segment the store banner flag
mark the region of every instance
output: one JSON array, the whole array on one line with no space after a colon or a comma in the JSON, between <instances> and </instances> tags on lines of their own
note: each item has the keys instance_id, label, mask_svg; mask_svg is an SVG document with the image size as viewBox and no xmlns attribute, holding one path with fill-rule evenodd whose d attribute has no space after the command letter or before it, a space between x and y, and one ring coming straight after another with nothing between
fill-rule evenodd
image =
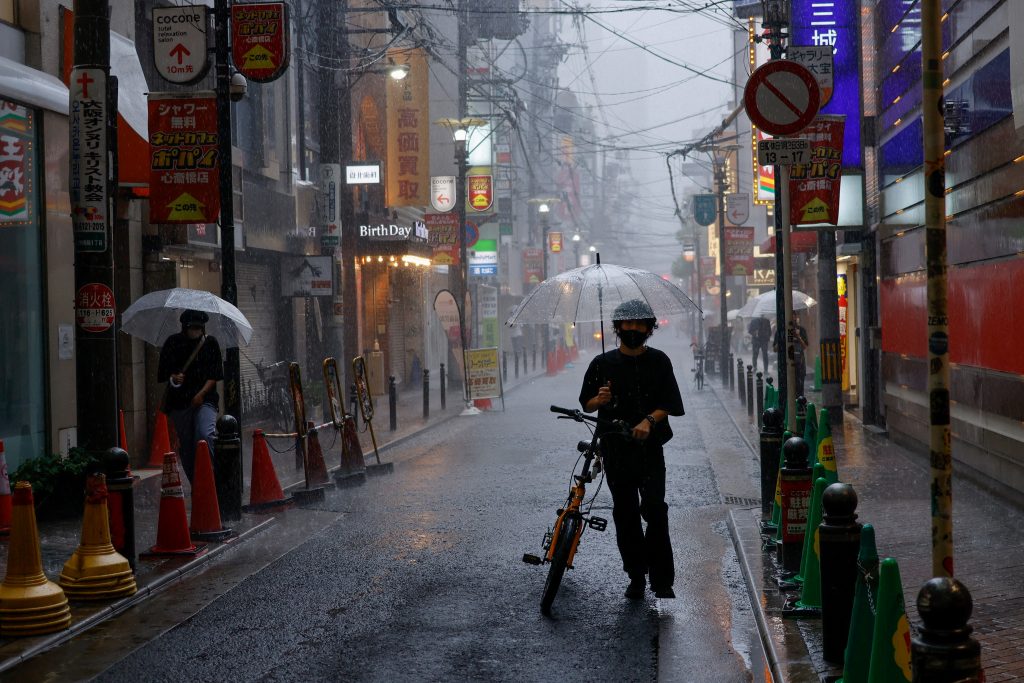
<instances>
[{"instance_id":1,"label":"store banner flag","mask_svg":"<svg viewBox=\"0 0 1024 683\"><path fill-rule=\"evenodd\" d=\"M386 177L386 206L391 207L423 207L431 204L430 150L429 133L430 122L428 85L430 77L425 51L421 48L388 50L388 59L397 64L406 64L409 68L408 76L400 80L386 78L386 100L387 124L385 173Z\"/></svg>"},{"instance_id":2,"label":"store banner flag","mask_svg":"<svg viewBox=\"0 0 1024 683\"><path fill-rule=\"evenodd\" d=\"M753 254L754 240L754 227L725 227L725 266L727 275L737 275L748 276L753 274L754 268L754 258Z\"/></svg>"},{"instance_id":3,"label":"store banner flag","mask_svg":"<svg viewBox=\"0 0 1024 683\"><path fill-rule=\"evenodd\" d=\"M842 173L845 116L821 115L800 134L811 141L811 158L809 163L792 165L790 172L790 225L828 224L836 225L838 221L841 179Z\"/></svg>"},{"instance_id":4,"label":"store banner flag","mask_svg":"<svg viewBox=\"0 0 1024 683\"><path fill-rule=\"evenodd\" d=\"M290 30L288 22L287 5L282 2L262 2L258 3L236 3L231 6L232 62L246 79L256 82L270 82L281 76L287 68L290 54L289 41Z\"/></svg>"},{"instance_id":5,"label":"store banner flag","mask_svg":"<svg viewBox=\"0 0 1024 683\"><path fill-rule=\"evenodd\" d=\"M425 214L424 219L429 235L429 243L433 251L433 264L438 265L456 265L460 263L459 226L459 216L455 213L449 212L437 214Z\"/></svg>"},{"instance_id":6,"label":"store banner flag","mask_svg":"<svg viewBox=\"0 0 1024 683\"><path fill-rule=\"evenodd\" d=\"M149 93L150 178L150 222L158 224L179 223L216 223L219 215L219 169L216 101L214 91L187 93Z\"/></svg>"}]
</instances>

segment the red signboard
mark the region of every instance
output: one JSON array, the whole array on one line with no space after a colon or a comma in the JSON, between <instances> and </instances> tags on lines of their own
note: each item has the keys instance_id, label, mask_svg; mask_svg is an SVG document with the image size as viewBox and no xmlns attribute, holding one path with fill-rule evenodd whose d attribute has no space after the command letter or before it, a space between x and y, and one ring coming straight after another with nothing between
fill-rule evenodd
<instances>
[{"instance_id":1,"label":"red signboard","mask_svg":"<svg viewBox=\"0 0 1024 683\"><path fill-rule=\"evenodd\" d=\"M113 324L115 316L115 304L112 290L103 283L90 283L82 286L78 291L75 304L76 320L77 325L84 331L96 333L108 330Z\"/></svg>"},{"instance_id":2,"label":"red signboard","mask_svg":"<svg viewBox=\"0 0 1024 683\"><path fill-rule=\"evenodd\" d=\"M150 178L150 223L216 223L219 212L219 176L217 122L215 96L214 92L199 92L186 95L171 93L149 93Z\"/></svg>"},{"instance_id":3,"label":"red signboard","mask_svg":"<svg viewBox=\"0 0 1024 683\"><path fill-rule=\"evenodd\" d=\"M467 198L472 209L476 211L486 211L491 208L493 201L493 180L491 175L472 175L467 177Z\"/></svg>"},{"instance_id":4,"label":"red signboard","mask_svg":"<svg viewBox=\"0 0 1024 683\"><path fill-rule=\"evenodd\" d=\"M524 283L530 285L535 285L541 282L543 278L544 254L543 250L536 248L524 248L522 254L524 278Z\"/></svg>"},{"instance_id":5,"label":"red signboard","mask_svg":"<svg viewBox=\"0 0 1024 683\"><path fill-rule=\"evenodd\" d=\"M429 242L433 250L433 263L440 265L455 265L460 263L460 250L458 238L458 232L459 218L456 212L435 214L424 214L424 221L429 233Z\"/></svg>"},{"instance_id":6,"label":"red signboard","mask_svg":"<svg viewBox=\"0 0 1024 683\"><path fill-rule=\"evenodd\" d=\"M809 163L793 165L790 170L790 225L818 224L822 223L836 225L838 222L845 116L819 116L800 136L811 139L811 158Z\"/></svg>"},{"instance_id":7,"label":"red signboard","mask_svg":"<svg viewBox=\"0 0 1024 683\"><path fill-rule=\"evenodd\" d=\"M754 268L753 248L754 244L754 227L725 227L725 266L727 275L752 275Z\"/></svg>"},{"instance_id":8,"label":"red signboard","mask_svg":"<svg viewBox=\"0 0 1024 683\"><path fill-rule=\"evenodd\" d=\"M269 82L279 77L287 67L289 55L289 30L286 4L279 2L233 4L231 12L232 46L232 58L235 66L244 77L257 82Z\"/></svg>"}]
</instances>

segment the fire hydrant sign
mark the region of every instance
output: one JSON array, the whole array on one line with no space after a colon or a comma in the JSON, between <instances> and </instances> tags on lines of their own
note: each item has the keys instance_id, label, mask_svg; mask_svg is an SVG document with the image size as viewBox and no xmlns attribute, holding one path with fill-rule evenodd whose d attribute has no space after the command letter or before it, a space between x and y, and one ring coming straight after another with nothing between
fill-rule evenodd
<instances>
[{"instance_id":1,"label":"fire hydrant sign","mask_svg":"<svg viewBox=\"0 0 1024 683\"><path fill-rule=\"evenodd\" d=\"M155 223L216 223L219 212L219 176L216 95L212 92L198 92L186 95L174 93L149 93L150 176L150 222Z\"/></svg>"},{"instance_id":2,"label":"fire hydrant sign","mask_svg":"<svg viewBox=\"0 0 1024 683\"><path fill-rule=\"evenodd\" d=\"M71 72L70 93L70 194L75 250L79 252L105 252L108 246L108 214L107 109L106 91L107 81L105 70L98 67L77 67Z\"/></svg>"},{"instance_id":3,"label":"fire hydrant sign","mask_svg":"<svg viewBox=\"0 0 1024 683\"><path fill-rule=\"evenodd\" d=\"M196 82L205 75L209 65L207 46L207 7L202 5L175 7L156 7L152 9L154 62L160 76L169 82L183 84Z\"/></svg>"},{"instance_id":4,"label":"fire hydrant sign","mask_svg":"<svg viewBox=\"0 0 1024 683\"><path fill-rule=\"evenodd\" d=\"M90 283L82 286L78 291L75 304L76 322L79 328L87 332L96 333L103 332L109 329L113 324L115 316L115 306L113 292L109 287L101 283Z\"/></svg>"},{"instance_id":5,"label":"fire hydrant sign","mask_svg":"<svg viewBox=\"0 0 1024 683\"><path fill-rule=\"evenodd\" d=\"M287 69L289 53L287 6L280 2L234 4L231 9L232 57L234 65L247 79L259 82L270 82L279 77Z\"/></svg>"}]
</instances>

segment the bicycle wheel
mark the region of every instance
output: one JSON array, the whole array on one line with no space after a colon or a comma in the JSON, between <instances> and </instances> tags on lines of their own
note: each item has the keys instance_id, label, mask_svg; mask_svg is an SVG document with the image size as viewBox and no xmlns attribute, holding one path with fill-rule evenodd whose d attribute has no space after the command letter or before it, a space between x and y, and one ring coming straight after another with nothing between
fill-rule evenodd
<instances>
[{"instance_id":1,"label":"bicycle wheel","mask_svg":"<svg viewBox=\"0 0 1024 683\"><path fill-rule=\"evenodd\" d=\"M566 568L571 547L579 529L580 519L575 516L566 516L556 542L556 547L552 557L541 600L541 610L543 614L549 615L551 606L559 588Z\"/></svg>"}]
</instances>

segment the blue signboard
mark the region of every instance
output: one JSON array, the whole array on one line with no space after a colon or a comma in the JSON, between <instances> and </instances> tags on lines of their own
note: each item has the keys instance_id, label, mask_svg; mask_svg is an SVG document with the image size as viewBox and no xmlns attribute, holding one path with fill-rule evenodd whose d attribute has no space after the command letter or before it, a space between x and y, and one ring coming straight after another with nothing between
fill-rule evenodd
<instances>
[{"instance_id":1,"label":"blue signboard","mask_svg":"<svg viewBox=\"0 0 1024 683\"><path fill-rule=\"evenodd\" d=\"M861 86L859 72L860 41L859 36L860 0L792 0L790 44L811 46L830 45L834 47L833 64L833 79L834 91L831 101L821 109L821 114L839 114L848 116L844 139L843 167L861 168L863 164L861 150L860 109Z\"/></svg>"},{"instance_id":2,"label":"blue signboard","mask_svg":"<svg viewBox=\"0 0 1024 683\"><path fill-rule=\"evenodd\" d=\"M475 265L471 264L469 267L469 274L473 276L496 276L498 273L498 265Z\"/></svg>"},{"instance_id":3,"label":"blue signboard","mask_svg":"<svg viewBox=\"0 0 1024 683\"><path fill-rule=\"evenodd\" d=\"M698 194L693 197L694 220L698 225L707 226L715 222L717 212L716 195L712 194Z\"/></svg>"}]
</instances>

